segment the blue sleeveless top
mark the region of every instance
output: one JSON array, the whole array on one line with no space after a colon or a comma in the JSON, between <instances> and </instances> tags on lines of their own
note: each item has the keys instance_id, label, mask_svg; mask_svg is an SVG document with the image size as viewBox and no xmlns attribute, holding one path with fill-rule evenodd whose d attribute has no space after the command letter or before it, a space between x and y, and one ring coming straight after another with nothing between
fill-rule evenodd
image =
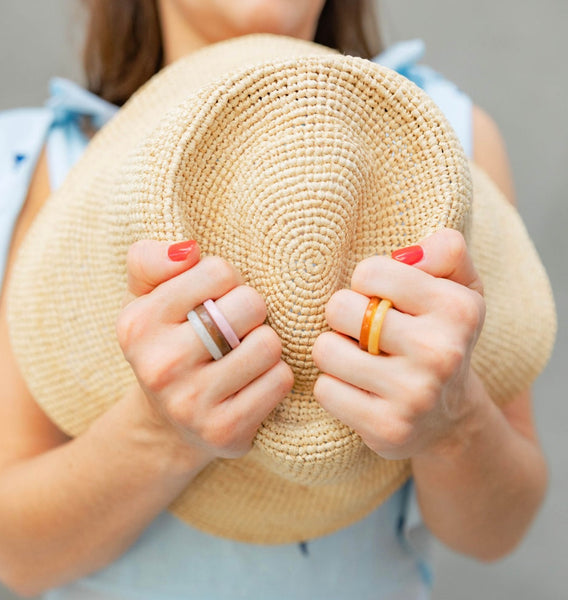
<instances>
[{"instance_id":1,"label":"blue sleeveless top","mask_svg":"<svg viewBox=\"0 0 568 600\"><path fill-rule=\"evenodd\" d=\"M194 529L167 512L162 512L123 556L101 571L44 594L45 600L107 600L112 599L157 600L293 599L336 600L348 598L384 600L427 600L430 594L429 535L421 520L411 480L364 520L336 533L301 544L261 546L217 538ZM0 113L0 286L15 223L26 199L28 187L42 148L46 146L51 189L57 189L89 143L80 126L80 120L87 115L96 128L102 127L119 109L67 80L55 79L50 82L50 97L44 108L11 110ZM456 131L468 156L472 156L472 104L468 97L436 72L417 63L424 53L424 45L419 39L393 45L374 60L399 72L424 89L440 107Z\"/></svg>"}]
</instances>

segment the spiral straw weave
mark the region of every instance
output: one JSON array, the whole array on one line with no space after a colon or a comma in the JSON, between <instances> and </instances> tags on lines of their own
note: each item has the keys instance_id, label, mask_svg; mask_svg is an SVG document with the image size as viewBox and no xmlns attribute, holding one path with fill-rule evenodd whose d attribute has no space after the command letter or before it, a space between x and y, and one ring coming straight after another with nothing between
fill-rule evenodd
<instances>
[{"instance_id":1,"label":"spiral straw weave","mask_svg":"<svg viewBox=\"0 0 568 600\"><path fill-rule=\"evenodd\" d=\"M324 307L333 292L346 286L358 260L412 244L441 227L457 228L469 237L472 188L469 167L453 131L430 98L403 77L362 59L341 56L311 43L271 36L251 36L212 46L183 59L151 80L96 137L59 192L53 195L29 232L17 264L10 293L10 323L15 351L34 397L52 419L69 434L78 435L123 395L134 377L117 344L114 327L126 284L125 255L132 242L145 238L173 241L196 238L205 254L220 255L232 262L267 301L269 323L283 340L283 359L294 369L295 387L260 428L252 451L240 460L219 460L205 469L170 508L185 521L211 533L249 542L278 543L308 539L348 525L374 509L410 476L410 462L385 460L368 450L357 434L331 417L312 397L317 370L310 357L314 341L325 328ZM534 295L545 321L522 348L510 324L511 293L526 285L525 269L512 268L517 281L510 283L508 261L497 274L499 293L492 296L493 260L477 253L491 299L489 336L483 336L474 360L493 397L500 402L527 386L547 360L554 333L553 307L546 276L512 208L496 232L493 226L494 205L505 202L490 183L475 171L475 185L481 185L484 211L474 215L472 239L480 239L483 248L521 246L536 283ZM519 313L526 314L526 293Z\"/></svg>"}]
</instances>

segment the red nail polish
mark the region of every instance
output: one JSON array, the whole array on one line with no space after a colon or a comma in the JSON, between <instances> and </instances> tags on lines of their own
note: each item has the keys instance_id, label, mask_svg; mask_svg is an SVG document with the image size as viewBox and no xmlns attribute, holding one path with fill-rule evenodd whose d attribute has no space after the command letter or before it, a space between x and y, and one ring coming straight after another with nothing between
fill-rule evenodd
<instances>
[{"instance_id":1,"label":"red nail polish","mask_svg":"<svg viewBox=\"0 0 568 600\"><path fill-rule=\"evenodd\" d=\"M172 261L179 262L185 260L189 254L193 251L197 244L195 240L189 240L176 243L169 246L168 251L168 256Z\"/></svg>"},{"instance_id":2,"label":"red nail polish","mask_svg":"<svg viewBox=\"0 0 568 600\"><path fill-rule=\"evenodd\" d=\"M413 265L419 262L423 257L424 253L422 247L418 245L403 248L396 250L391 253L392 258L398 261L409 265Z\"/></svg>"}]
</instances>

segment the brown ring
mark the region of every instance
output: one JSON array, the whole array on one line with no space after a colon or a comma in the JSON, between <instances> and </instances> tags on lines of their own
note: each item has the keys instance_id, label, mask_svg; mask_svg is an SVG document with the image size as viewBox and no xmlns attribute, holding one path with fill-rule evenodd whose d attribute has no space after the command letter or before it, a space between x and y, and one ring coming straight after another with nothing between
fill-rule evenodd
<instances>
[{"instance_id":1,"label":"brown ring","mask_svg":"<svg viewBox=\"0 0 568 600\"><path fill-rule=\"evenodd\" d=\"M202 304L194 308L194 311L201 321L221 353L224 356L229 353L232 349L228 342L205 308Z\"/></svg>"}]
</instances>

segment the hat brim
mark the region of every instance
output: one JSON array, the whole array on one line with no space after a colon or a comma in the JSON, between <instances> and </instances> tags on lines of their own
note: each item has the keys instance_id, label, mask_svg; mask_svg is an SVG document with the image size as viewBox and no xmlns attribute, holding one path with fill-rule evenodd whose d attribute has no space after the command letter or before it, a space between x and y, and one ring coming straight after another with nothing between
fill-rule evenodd
<instances>
[{"instance_id":1,"label":"hat brim","mask_svg":"<svg viewBox=\"0 0 568 600\"><path fill-rule=\"evenodd\" d=\"M396 73L363 60L335 55L313 44L262 36L232 42L191 56L161 73L123 108L115 119L97 135L61 189L48 202L23 244L10 291L10 326L15 351L34 397L56 424L72 435L78 435L122 396L134 377L117 344L114 326L126 286L125 256L130 243L145 238L164 240L198 239L204 253L218 254L232 261L267 299L269 321L284 341L284 356L295 372L296 388L261 427L252 453L236 461L218 461L204 470L171 508L182 519L212 533L251 542L282 543L322 535L359 519L385 499L410 475L409 461L387 461L373 454L353 432L324 412L310 395L317 372L309 356L312 342L325 327L323 308L332 291L347 286L354 265L366 256L414 243L442 226L467 232L471 193L470 173L463 152L443 115L424 93ZM544 357L550 329L538 330L540 358L531 355L519 369L517 339L508 319L520 319L527 305L512 313L509 254L497 272L484 252L490 246L517 247L515 261L541 264L520 229L510 226L510 215L492 184L476 173L482 199L471 237L487 291L496 272L500 289L488 292L490 332L482 339L474 361L495 398L504 398L527 383ZM528 285L526 266L513 275L521 289ZM529 300L543 304L542 288ZM500 227L494 227L494 215L504 214ZM495 371L495 358L507 368ZM314 303L315 282L320 288Z\"/></svg>"}]
</instances>

